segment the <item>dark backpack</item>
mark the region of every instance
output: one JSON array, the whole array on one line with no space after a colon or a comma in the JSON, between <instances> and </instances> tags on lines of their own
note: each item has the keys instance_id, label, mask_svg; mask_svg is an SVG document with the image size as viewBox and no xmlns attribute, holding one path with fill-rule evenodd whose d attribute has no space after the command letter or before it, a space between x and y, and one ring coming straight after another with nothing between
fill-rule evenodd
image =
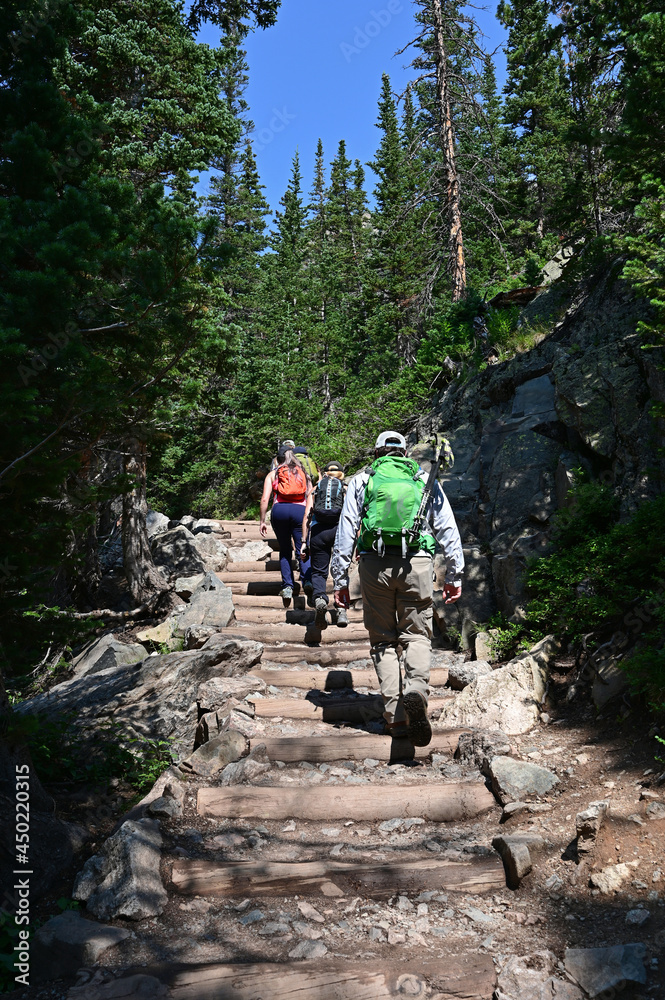
<instances>
[{"instance_id":1,"label":"dark backpack","mask_svg":"<svg viewBox=\"0 0 665 1000\"><path fill-rule=\"evenodd\" d=\"M314 490L313 501L313 511L317 522L331 526L339 522L345 496L345 488L343 484L338 478L324 474Z\"/></svg>"}]
</instances>

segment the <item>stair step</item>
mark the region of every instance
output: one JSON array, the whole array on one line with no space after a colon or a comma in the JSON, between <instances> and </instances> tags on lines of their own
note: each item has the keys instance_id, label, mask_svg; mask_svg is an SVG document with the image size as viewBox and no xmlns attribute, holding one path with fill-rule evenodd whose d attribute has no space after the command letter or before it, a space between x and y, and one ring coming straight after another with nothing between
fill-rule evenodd
<instances>
[{"instance_id":1,"label":"stair step","mask_svg":"<svg viewBox=\"0 0 665 1000\"><path fill-rule=\"evenodd\" d=\"M264 667L268 663L298 664L304 662L321 666L325 668L350 663L356 661L369 661L369 648L367 643L340 646L318 647L309 647L291 643L285 646L271 646L264 650L262 661Z\"/></svg>"},{"instance_id":2,"label":"stair step","mask_svg":"<svg viewBox=\"0 0 665 1000\"><path fill-rule=\"evenodd\" d=\"M269 583L278 583L281 590L281 576L278 570L268 572L263 569L249 570L238 570L236 571L228 569L216 574L223 583L256 583L260 582ZM228 564L231 566L240 564Z\"/></svg>"},{"instance_id":3,"label":"stair step","mask_svg":"<svg viewBox=\"0 0 665 1000\"><path fill-rule=\"evenodd\" d=\"M282 599L277 595L267 595L239 594L233 593L233 603L237 611L237 617L241 617L245 609L260 610L266 612L271 609L278 609L283 612L284 608ZM307 610L304 596L299 596L293 599L291 607L295 607L301 610Z\"/></svg>"},{"instance_id":4,"label":"stair step","mask_svg":"<svg viewBox=\"0 0 665 1000\"><path fill-rule=\"evenodd\" d=\"M268 580L256 580L254 575L250 575L251 579L238 581L233 574L229 574L223 582L230 589L233 594L260 596L269 595L277 596L282 588L281 578L279 574L270 574ZM326 593L331 595L333 591L332 581L329 581L326 588ZM301 591L297 583L295 592L298 596ZM223 574L217 573L217 577L221 580Z\"/></svg>"},{"instance_id":5,"label":"stair step","mask_svg":"<svg viewBox=\"0 0 665 1000\"><path fill-rule=\"evenodd\" d=\"M366 669L321 671L263 669L251 671L253 675L258 676L268 684L278 687L291 687L332 691L347 688L378 688L378 681L376 673L373 669ZM430 677L430 687L443 687L447 683L448 669L432 669Z\"/></svg>"},{"instance_id":6,"label":"stair step","mask_svg":"<svg viewBox=\"0 0 665 1000\"><path fill-rule=\"evenodd\" d=\"M67 1000L131 1000L149 994L143 991L146 985L152 986L151 996L162 995L155 991L154 979L165 988L163 995L175 1000L291 1000L295 998L323 1000L403 1000L406 993L423 997L430 994L429 983L440 1000L491 1000L496 983L496 972L491 955L472 952L453 955L437 960L414 959L410 948L403 955L392 950L392 961L380 960L380 969L370 967L367 960L355 963L340 959L312 962L209 964L143 966L139 972L98 985L88 982L70 989Z\"/></svg>"},{"instance_id":7,"label":"stair step","mask_svg":"<svg viewBox=\"0 0 665 1000\"><path fill-rule=\"evenodd\" d=\"M395 860L390 863L365 859L349 862L326 860L303 862L222 862L203 860L182 859L174 861L171 878L176 890L185 895L209 895L238 898L286 895L330 895L329 883L338 888L340 895L361 895L365 898L386 899L398 893L414 895L427 890L482 893L499 890L505 887L505 873L501 858L497 855L487 858L475 857L459 862L432 858Z\"/></svg>"},{"instance_id":8,"label":"stair step","mask_svg":"<svg viewBox=\"0 0 665 1000\"><path fill-rule=\"evenodd\" d=\"M257 699L254 703L256 718L276 718L305 719L314 721L364 723L382 718L384 708L383 699L378 695L357 695L352 698L331 698L327 701L322 694L320 701L312 701L307 698L286 698L282 699L273 697ZM431 699L429 705L430 712L440 711L451 699ZM454 697L452 691L450 697Z\"/></svg>"},{"instance_id":9,"label":"stair step","mask_svg":"<svg viewBox=\"0 0 665 1000\"><path fill-rule=\"evenodd\" d=\"M436 785L412 786L357 785L317 786L315 790L301 787L267 786L217 788L213 787L198 788L197 810L200 816L219 818L299 819L320 821L347 820L376 822L397 817L420 817L433 822L457 822L475 817L496 806L495 798L482 781Z\"/></svg>"},{"instance_id":10,"label":"stair step","mask_svg":"<svg viewBox=\"0 0 665 1000\"><path fill-rule=\"evenodd\" d=\"M231 626L235 632L268 645L282 642L305 643L306 630L303 626L286 624L270 624L262 625L237 622ZM360 642L364 639L369 647L367 630L360 624L352 624L344 628L330 626L321 633L321 642L325 644L332 644L355 640Z\"/></svg>"},{"instance_id":11,"label":"stair step","mask_svg":"<svg viewBox=\"0 0 665 1000\"><path fill-rule=\"evenodd\" d=\"M348 734L341 732L331 736L313 737L262 737L249 741L252 749L260 744L265 745L268 756L271 761L279 760L288 763L307 761L311 763L324 763L341 760L350 760L359 761L369 758L386 760L390 752L390 737L358 734ZM416 748L416 758L428 757L432 753L454 752L457 747L460 734L467 730L455 729L433 733L432 742L425 748Z\"/></svg>"},{"instance_id":12,"label":"stair step","mask_svg":"<svg viewBox=\"0 0 665 1000\"><path fill-rule=\"evenodd\" d=\"M273 609L248 608L238 606L236 613L237 619L248 623L275 624L279 623L279 618ZM307 623L313 623L316 613L314 609L306 607L302 609L282 609L282 621L303 625ZM363 623L363 611L348 610L348 617L349 623L359 625ZM327 620L330 626L330 616L328 615Z\"/></svg>"}]
</instances>

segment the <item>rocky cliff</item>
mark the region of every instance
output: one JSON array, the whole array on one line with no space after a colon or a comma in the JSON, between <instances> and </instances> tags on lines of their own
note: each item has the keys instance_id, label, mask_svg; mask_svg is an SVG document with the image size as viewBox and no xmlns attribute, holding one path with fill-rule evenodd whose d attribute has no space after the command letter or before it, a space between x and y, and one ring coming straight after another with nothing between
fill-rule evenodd
<instances>
[{"instance_id":1,"label":"rocky cliff","mask_svg":"<svg viewBox=\"0 0 665 1000\"><path fill-rule=\"evenodd\" d=\"M461 376L440 393L431 412L421 419L413 436L413 454L425 460L430 454L425 443L435 431L450 438L456 462L442 480L459 522L467 561L465 597L449 617L458 626L466 617L482 623L497 609L512 617L524 602L523 575L528 557L544 554L549 548L553 513L567 502L573 470L579 467L613 485L620 495L624 515L663 489L665 468L661 454L664 432L663 422L652 414L652 402L665 400L662 350L646 350L637 325L648 309L617 276L618 266L580 285L553 284L524 309L520 323L537 325L550 316L550 331L536 346L506 362L493 365L466 381Z\"/></svg>"}]
</instances>

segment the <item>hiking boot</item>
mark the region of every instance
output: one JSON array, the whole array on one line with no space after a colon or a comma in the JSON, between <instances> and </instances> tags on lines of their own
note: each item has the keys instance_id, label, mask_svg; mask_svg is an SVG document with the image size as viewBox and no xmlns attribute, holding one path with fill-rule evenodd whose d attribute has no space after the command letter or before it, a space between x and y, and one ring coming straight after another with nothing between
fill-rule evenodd
<instances>
[{"instance_id":1,"label":"hiking boot","mask_svg":"<svg viewBox=\"0 0 665 1000\"><path fill-rule=\"evenodd\" d=\"M279 594L283 601L283 606L288 609L293 595L293 591L292 587L285 586L287 587L283 587Z\"/></svg>"},{"instance_id":2,"label":"hiking boot","mask_svg":"<svg viewBox=\"0 0 665 1000\"><path fill-rule=\"evenodd\" d=\"M347 612L346 608L340 607L334 609L334 624L342 628L346 627L349 623Z\"/></svg>"},{"instance_id":3,"label":"hiking boot","mask_svg":"<svg viewBox=\"0 0 665 1000\"><path fill-rule=\"evenodd\" d=\"M417 747L427 746L432 740L432 729L427 714L427 702L424 696L418 691L411 691L404 696L403 703L407 718L408 739Z\"/></svg>"},{"instance_id":4,"label":"hiking boot","mask_svg":"<svg viewBox=\"0 0 665 1000\"><path fill-rule=\"evenodd\" d=\"M316 613L314 621L314 628L321 630L326 629L328 625L326 617L326 612L328 607L327 603L323 597L317 597L315 603Z\"/></svg>"}]
</instances>

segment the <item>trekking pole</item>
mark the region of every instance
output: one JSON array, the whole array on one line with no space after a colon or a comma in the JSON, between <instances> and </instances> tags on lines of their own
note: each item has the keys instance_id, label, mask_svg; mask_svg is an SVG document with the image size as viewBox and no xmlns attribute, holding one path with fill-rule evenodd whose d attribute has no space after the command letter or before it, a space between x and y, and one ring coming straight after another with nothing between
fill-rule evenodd
<instances>
[{"instance_id":1,"label":"trekking pole","mask_svg":"<svg viewBox=\"0 0 665 1000\"><path fill-rule=\"evenodd\" d=\"M415 545L424 527L428 508L431 501L435 484L437 480L442 456L443 446L438 444L438 438L435 434L432 443L434 450L434 457L418 511L414 520L413 525L409 533L410 545Z\"/></svg>"}]
</instances>

